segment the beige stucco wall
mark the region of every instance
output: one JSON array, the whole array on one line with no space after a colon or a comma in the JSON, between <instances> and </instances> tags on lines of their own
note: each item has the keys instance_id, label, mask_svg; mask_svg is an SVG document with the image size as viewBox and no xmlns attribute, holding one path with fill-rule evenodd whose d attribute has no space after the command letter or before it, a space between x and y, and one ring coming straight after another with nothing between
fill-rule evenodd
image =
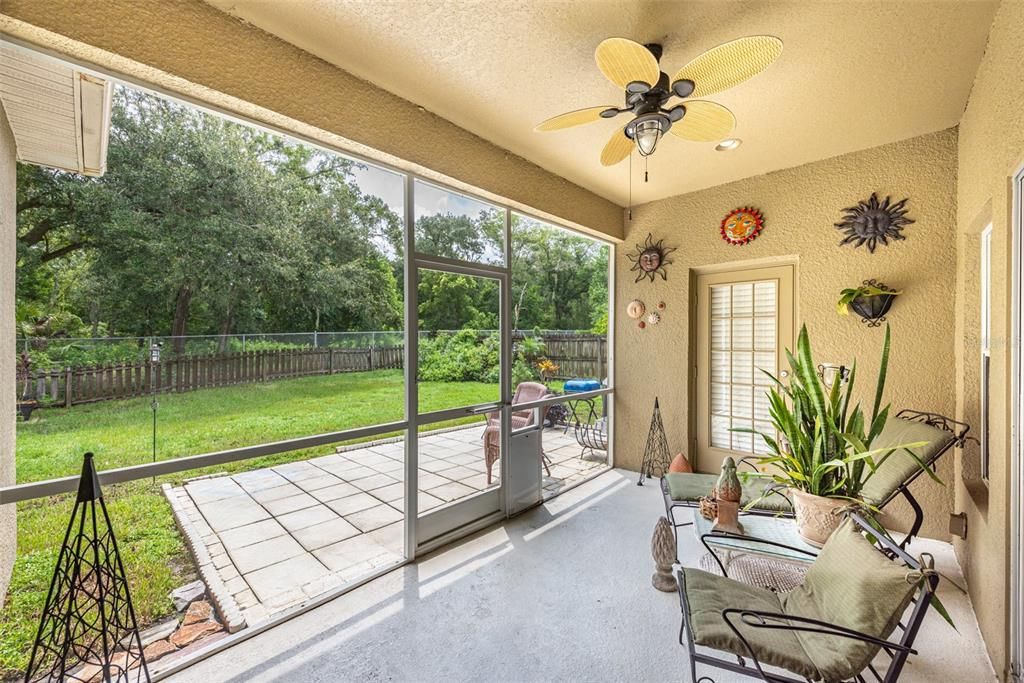
<instances>
[{"instance_id":1,"label":"beige stucco wall","mask_svg":"<svg viewBox=\"0 0 1024 683\"><path fill-rule=\"evenodd\" d=\"M378 88L283 41L231 17L198 0L176 0L172 2L91 2L86 5L77 0L4 0L0 8L0 31L58 53L84 60L143 82L279 127L467 189L478 189L485 197L507 199L514 207L611 237L622 236L621 207L476 136L410 102Z\"/></svg>"},{"instance_id":2,"label":"beige stucco wall","mask_svg":"<svg viewBox=\"0 0 1024 683\"><path fill-rule=\"evenodd\" d=\"M990 220L993 226L993 263L991 392L990 397L991 470L988 485L976 481L978 448L972 445L956 463L963 476L956 490L956 507L968 513L968 541L955 544L967 577L978 620L996 670L1004 673L1007 667L1009 564L1010 406L1010 279L1011 211L1010 178L1024 162L1024 81L1020 73L1024 58L1024 3L1005 0L999 8L959 131L957 330L957 385L961 398L956 408L964 419L977 421L979 401L978 291L978 235Z\"/></svg>"},{"instance_id":3,"label":"beige stucco wall","mask_svg":"<svg viewBox=\"0 0 1024 683\"><path fill-rule=\"evenodd\" d=\"M15 375L15 284L16 232L15 210L16 202L16 150L13 136L2 106L0 106L0 264L5 264L0 269L0 377L12 379ZM15 476L15 393L9 383L4 383L0 395L0 486L13 484ZM0 506L0 604L5 597L16 550L15 509L13 505Z\"/></svg>"},{"instance_id":4,"label":"beige stucco wall","mask_svg":"<svg viewBox=\"0 0 1024 683\"><path fill-rule=\"evenodd\" d=\"M689 414L695 407L689 395L689 333L690 269L723 263L790 258L798 259L797 321L807 323L818 361L849 364L856 356L861 387L874 382L883 335L882 328L869 329L854 316L840 317L834 309L839 290L872 277L903 290L889 314L893 333L888 396L895 408L908 407L951 414L955 408L952 292L955 280L954 228L955 216L956 131L948 130L648 204L634 209L625 244L616 251L616 462L625 467L638 468L655 395L659 398L672 452L694 450ZM865 248L838 247L840 233L832 227L844 208L875 192L898 199L909 197L909 216L917 221L905 230L907 239L869 253ZM666 281L635 283L626 254L650 232L676 248ZM719 237L719 222L729 210L749 204L762 210L767 224L759 239L742 247L728 245ZM953 489L920 479L913 490L928 512L923 534L945 539ZM641 330L624 312L625 304L636 297L651 305L662 299L667 305L661 325ZM953 458L945 458L938 471L945 481L951 481ZM906 511L897 509L895 522L900 526Z\"/></svg>"}]
</instances>

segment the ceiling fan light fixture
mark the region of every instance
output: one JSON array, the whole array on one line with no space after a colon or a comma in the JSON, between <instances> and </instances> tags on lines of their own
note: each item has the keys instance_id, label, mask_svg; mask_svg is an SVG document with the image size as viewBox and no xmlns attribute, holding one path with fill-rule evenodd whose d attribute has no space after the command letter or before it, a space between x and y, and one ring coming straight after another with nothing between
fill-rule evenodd
<instances>
[{"instance_id":1,"label":"ceiling fan light fixture","mask_svg":"<svg viewBox=\"0 0 1024 683\"><path fill-rule=\"evenodd\" d=\"M641 122L636 126L634 137L639 152L641 156L649 156L654 152L659 141L662 135L662 127L659 121L653 119Z\"/></svg>"},{"instance_id":2,"label":"ceiling fan light fixture","mask_svg":"<svg viewBox=\"0 0 1024 683\"><path fill-rule=\"evenodd\" d=\"M735 138L727 138L718 143L715 148L716 151L732 151L738 148L742 144L742 140Z\"/></svg>"}]
</instances>

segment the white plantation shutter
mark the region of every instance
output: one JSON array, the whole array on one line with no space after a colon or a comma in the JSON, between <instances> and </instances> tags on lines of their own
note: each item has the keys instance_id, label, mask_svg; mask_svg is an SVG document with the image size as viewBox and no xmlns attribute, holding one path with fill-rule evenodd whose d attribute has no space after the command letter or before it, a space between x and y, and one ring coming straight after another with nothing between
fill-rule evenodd
<instances>
[{"instance_id":1,"label":"white plantation shutter","mask_svg":"<svg viewBox=\"0 0 1024 683\"><path fill-rule=\"evenodd\" d=\"M762 431L772 431L765 392L772 382L763 371L776 375L778 311L778 286L775 280L710 286L710 443L712 447L751 453L764 453L767 449L762 438L750 434L731 432L735 428L752 428Z\"/></svg>"}]
</instances>

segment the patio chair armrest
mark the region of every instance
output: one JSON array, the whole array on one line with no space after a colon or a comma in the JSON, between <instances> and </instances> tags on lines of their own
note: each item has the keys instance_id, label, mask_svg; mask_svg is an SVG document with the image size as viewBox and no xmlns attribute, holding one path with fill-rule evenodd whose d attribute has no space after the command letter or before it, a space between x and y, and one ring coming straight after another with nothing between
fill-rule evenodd
<instances>
[{"instance_id":1,"label":"patio chair armrest","mask_svg":"<svg viewBox=\"0 0 1024 683\"><path fill-rule=\"evenodd\" d=\"M938 428L950 434L954 444L959 448L963 448L970 437L966 436L970 430L970 425L939 413L903 408L895 416L909 421L921 422Z\"/></svg>"},{"instance_id":2,"label":"patio chair armrest","mask_svg":"<svg viewBox=\"0 0 1024 683\"><path fill-rule=\"evenodd\" d=\"M782 613L769 612L739 608L727 608L721 611L724 620L743 643L753 658L753 651L732 620L737 616L744 625L756 628L807 632L846 638L874 645L892 651L910 654L917 654L916 650L903 644L883 639L848 628L815 619Z\"/></svg>"}]
</instances>

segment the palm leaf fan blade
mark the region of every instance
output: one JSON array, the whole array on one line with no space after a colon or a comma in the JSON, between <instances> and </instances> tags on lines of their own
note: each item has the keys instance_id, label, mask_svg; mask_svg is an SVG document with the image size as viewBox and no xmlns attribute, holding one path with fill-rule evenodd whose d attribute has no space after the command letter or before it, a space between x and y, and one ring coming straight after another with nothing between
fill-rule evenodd
<instances>
[{"instance_id":1,"label":"palm leaf fan blade","mask_svg":"<svg viewBox=\"0 0 1024 683\"><path fill-rule=\"evenodd\" d=\"M629 138L625 136L624 127L615 131L603 149L600 158L602 165L607 166L611 166L619 163L629 156L633 148L633 141Z\"/></svg>"},{"instance_id":2,"label":"palm leaf fan blade","mask_svg":"<svg viewBox=\"0 0 1024 683\"><path fill-rule=\"evenodd\" d=\"M685 101L685 113L682 119L671 127L669 132L678 137L689 141L702 142L717 142L728 136L734 128L736 123L735 117L731 111L725 107L714 102L700 101Z\"/></svg>"},{"instance_id":3,"label":"palm leaf fan blade","mask_svg":"<svg viewBox=\"0 0 1024 683\"><path fill-rule=\"evenodd\" d=\"M723 44L713 48L700 55L681 68L671 81L688 80L694 83L693 97L706 97L739 84L767 69L781 54L783 45L782 41L774 36L761 35L741 38Z\"/></svg>"},{"instance_id":4,"label":"palm leaf fan blade","mask_svg":"<svg viewBox=\"0 0 1024 683\"><path fill-rule=\"evenodd\" d=\"M656 58L646 47L626 38L610 38L601 42L595 50L595 60L599 69L608 80L624 91L631 82L641 82L653 87L659 81L660 69Z\"/></svg>"},{"instance_id":5,"label":"palm leaf fan blade","mask_svg":"<svg viewBox=\"0 0 1024 683\"><path fill-rule=\"evenodd\" d=\"M565 113L548 119L537 125L534 130L540 132L555 131L586 124L600 120L602 112L610 108L608 107L591 107Z\"/></svg>"}]
</instances>

